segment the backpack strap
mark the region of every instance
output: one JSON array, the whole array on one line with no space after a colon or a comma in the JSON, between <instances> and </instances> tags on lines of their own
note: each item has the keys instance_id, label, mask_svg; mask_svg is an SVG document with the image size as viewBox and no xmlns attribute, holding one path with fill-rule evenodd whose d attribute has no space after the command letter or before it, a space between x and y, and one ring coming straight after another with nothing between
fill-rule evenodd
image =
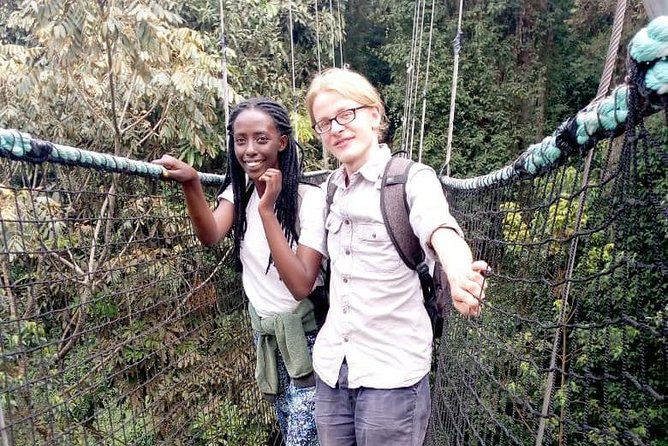
<instances>
[{"instance_id":1,"label":"backpack strap","mask_svg":"<svg viewBox=\"0 0 668 446\"><path fill-rule=\"evenodd\" d=\"M405 190L409 172L414 163L410 158L392 157L386 166L383 175L381 184L380 201L381 211L386 229L391 240L403 262L411 269L416 270L420 264L424 264L425 256L418 238L414 233L409 220L409 209Z\"/></svg>"},{"instance_id":2,"label":"backpack strap","mask_svg":"<svg viewBox=\"0 0 668 446\"><path fill-rule=\"evenodd\" d=\"M326 205L327 215L329 214L330 208L333 202L334 195L336 191L336 184L331 180L333 175L333 173L328 176L328 177L326 181L327 187L326 186L327 191L326 200Z\"/></svg>"},{"instance_id":3,"label":"backpack strap","mask_svg":"<svg viewBox=\"0 0 668 446\"><path fill-rule=\"evenodd\" d=\"M409 172L414 162L408 158L392 157L388 163L383 174L381 185L381 197L380 201L381 211L386 229L391 240L399 255L408 268L417 271L426 305L431 305L436 298L433 278L428 267L425 254L420 244L419 238L414 233L409 221L409 207L406 197L406 186Z\"/></svg>"}]
</instances>

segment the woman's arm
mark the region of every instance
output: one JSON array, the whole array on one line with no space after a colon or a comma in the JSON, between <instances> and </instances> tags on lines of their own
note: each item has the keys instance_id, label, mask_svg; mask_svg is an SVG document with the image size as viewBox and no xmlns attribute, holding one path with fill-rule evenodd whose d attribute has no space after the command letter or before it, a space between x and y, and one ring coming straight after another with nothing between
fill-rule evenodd
<instances>
[{"instance_id":1,"label":"woman's arm","mask_svg":"<svg viewBox=\"0 0 668 446\"><path fill-rule=\"evenodd\" d=\"M165 169L166 177L180 183L184 192L188 211L197 237L204 245L209 246L213 245L220 241L230 230L233 222L234 208L233 204L226 200L222 200L215 211L211 210L205 196L196 170L184 162L168 155L163 155L160 159L152 161Z\"/></svg>"},{"instance_id":2,"label":"woman's arm","mask_svg":"<svg viewBox=\"0 0 668 446\"><path fill-rule=\"evenodd\" d=\"M283 282L296 300L302 300L308 296L319 273L322 255L317 250L299 244L295 254L289 245L274 211L275 203L281 189L282 175L278 169L269 169L260 179L265 182L265 189L260 201L258 208L272 256L273 261Z\"/></svg>"}]
</instances>

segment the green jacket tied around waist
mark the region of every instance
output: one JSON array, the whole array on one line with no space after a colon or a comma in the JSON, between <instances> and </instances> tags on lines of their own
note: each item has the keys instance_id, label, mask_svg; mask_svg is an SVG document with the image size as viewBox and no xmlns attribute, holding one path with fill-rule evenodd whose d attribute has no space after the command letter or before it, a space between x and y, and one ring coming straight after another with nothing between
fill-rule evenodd
<instances>
[{"instance_id":1,"label":"green jacket tied around waist","mask_svg":"<svg viewBox=\"0 0 668 446\"><path fill-rule=\"evenodd\" d=\"M308 348L305 333L316 331L317 326L313 309L313 303L308 299L304 299L297 307L293 313L280 314L264 318L260 318L251 304L249 304L249 310L252 328L259 336L257 344L257 357L255 377L259 387L265 398L272 402L278 392L278 375L276 350L280 351L288 373L297 387L306 387L314 385L312 361Z\"/></svg>"}]
</instances>

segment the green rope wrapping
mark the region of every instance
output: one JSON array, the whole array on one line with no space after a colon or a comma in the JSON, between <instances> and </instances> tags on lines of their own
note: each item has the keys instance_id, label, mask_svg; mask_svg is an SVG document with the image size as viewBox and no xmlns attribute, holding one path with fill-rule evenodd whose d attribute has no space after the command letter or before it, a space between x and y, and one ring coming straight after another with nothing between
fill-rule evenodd
<instances>
[{"instance_id":1,"label":"green rope wrapping","mask_svg":"<svg viewBox=\"0 0 668 446\"><path fill-rule=\"evenodd\" d=\"M12 129L0 129L0 157L35 163L41 163L47 160L54 163L90 168L111 172L150 177L165 180L163 168L156 164L81 149L52 143L33 138L29 135ZM202 185L215 186L223 185L224 175L197 172ZM306 173L302 176L306 179L324 177L329 171L320 170Z\"/></svg>"},{"instance_id":2,"label":"green rope wrapping","mask_svg":"<svg viewBox=\"0 0 668 446\"><path fill-rule=\"evenodd\" d=\"M650 62L663 57L668 56L668 16L660 16L652 20L648 26L640 30L633 38L630 44L629 54L632 59L640 63L646 62Z\"/></svg>"},{"instance_id":3,"label":"green rope wrapping","mask_svg":"<svg viewBox=\"0 0 668 446\"><path fill-rule=\"evenodd\" d=\"M509 165L485 175L467 179L458 179L442 176L441 181L446 188L469 190L501 186L516 180L533 178L560 165L571 155L584 153L599 140L621 134L625 129L628 114L629 92L630 88L636 88L645 96L646 106L645 115L655 113L666 107L666 97L660 97L668 92L668 61L664 60L668 53L668 16L660 16L636 34L630 43L629 56L640 74L637 84L617 86L609 96L589 105L567 120L550 136L531 146Z\"/></svg>"},{"instance_id":4,"label":"green rope wrapping","mask_svg":"<svg viewBox=\"0 0 668 446\"><path fill-rule=\"evenodd\" d=\"M39 163L47 160L54 163L78 166L113 172L163 179L163 168L159 165L112 155L84 150L72 147L50 143L33 138L29 135L15 130L0 129L0 156L17 160ZM219 185L223 183L224 176L198 172L199 178L202 184L213 185Z\"/></svg>"}]
</instances>

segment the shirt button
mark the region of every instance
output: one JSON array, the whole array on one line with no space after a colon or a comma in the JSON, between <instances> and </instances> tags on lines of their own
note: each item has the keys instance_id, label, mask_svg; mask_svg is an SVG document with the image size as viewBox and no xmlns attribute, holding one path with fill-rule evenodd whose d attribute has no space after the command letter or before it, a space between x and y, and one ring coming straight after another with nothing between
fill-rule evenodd
<instances>
[{"instance_id":1,"label":"shirt button","mask_svg":"<svg viewBox=\"0 0 668 446\"><path fill-rule=\"evenodd\" d=\"M346 314L348 313L349 309L349 307L345 306L343 309L343 313Z\"/></svg>"},{"instance_id":2,"label":"shirt button","mask_svg":"<svg viewBox=\"0 0 668 446\"><path fill-rule=\"evenodd\" d=\"M348 225L350 224L350 220L345 220L345 224Z\"/></svg>"},{"instance_id":3,"label":"shirt button","mask_svg":"<svg viewBox=\"0 0 668 446\"><path fill-rule=\"evenodd\" d=\"M348 283L348 279L347 278L343 278L343 282L346 283Z\"/></svg>"},{"instance_id":4,"label":"shirt button","mask_svg":"<svg viewBox=\"0 0 668 446\"><path fill-rule=\"evenodd\" d=\"M345 340L343 341L347 343L349 340L350 339L346 336L346 338L345 336L343 340Z\"/></svg>"},{"instance_id":5,"label":"shirt button","mask_svg":"<svg viewBox=\"0 0 668 446\"><path fill-rule=\"evenodd\" d=\"M350 255L350 253L351 253L349 249L346 249L345 252L346 255Z\"/></svg>"}]
</instances>

